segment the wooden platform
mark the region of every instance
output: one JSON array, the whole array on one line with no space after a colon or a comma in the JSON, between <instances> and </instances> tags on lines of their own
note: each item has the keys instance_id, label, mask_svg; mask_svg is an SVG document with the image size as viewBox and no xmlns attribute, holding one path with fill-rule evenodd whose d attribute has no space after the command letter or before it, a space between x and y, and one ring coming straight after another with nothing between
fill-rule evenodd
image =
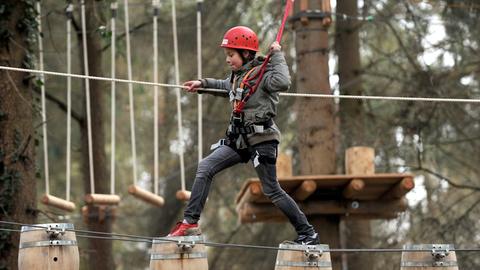
<instances>
[{"instance_id":1,"label":"wooden platform","mask_svg":"<svg viewBox=\"0 0 480 270\"><path fill-rule=\"evenodd\" d=\"M306 215L347 215L358 218L375 219L391 219L407 209L407 202L404 196L414 187L413 174L371 174L369 175L326 175L292 176L279 178L279 182L283 189L295 200ZM282 221L286 220L283 214L264 196L259 179L252 178L247 180L236 199L237 209L241 223L272 221Z\"/></svg>"}]
</instances>

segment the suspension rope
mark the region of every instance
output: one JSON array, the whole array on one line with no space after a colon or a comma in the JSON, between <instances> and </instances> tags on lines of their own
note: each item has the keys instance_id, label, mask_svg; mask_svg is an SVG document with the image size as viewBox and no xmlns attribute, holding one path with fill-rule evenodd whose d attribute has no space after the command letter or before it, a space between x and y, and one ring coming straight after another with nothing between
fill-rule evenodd
<instances>
[{"instance_id":1,"label":"suspension rope","mask_svg":"<svg viewBox=\"0 0 480 270\"><path fill-rule=\"evenodd\" d=\"M49 176L48 139L47 128L46 109L46 105L45 80L44 73L39 73L39 78L41 90L41 96L42 118L42 124L43 142L44 162L45 186L46 194L48 195L50 194L49 183ZM38 14L36 18L38 26L38 32L37 36L38 44L39 55L38 56L39 68L42 72L44 70L43 43L43 37L41 19L41 6L40 1L37 1L36 6Z\"/></svg>"},{"instance_id":2,"label":"suspension rope","mask_svg":"<svg viewBox=\"0 0 480 270\"><path fill-rule=\"evenodd\" d=\"M87 33L85 10L85 0L81 0L81 12L82 34L83 50L85 81L85 94L86 102L87 122L88 144L89 169L90 177L90 183L91 193L95 194L94 172L93 161L93 153L92 130L91 116L90 97L89 70L88 63Z\"/></svg>"},{"instance_id":3,"label":"suspension rope","mask_svg":"<svg viewBox=\"0 0 480 270\"><path fill-rule=\"evenodd\" d=\"M71 110L72 102L71 98L72 86L72 79L70 75L67 78L67 135L66 158L66 200L70 202L71 177ZM71 73L71 47L71 35L72 37L71 28L72 16L73 10L73 6L71 2L69 2L66 11L67 23L66 21L67 37L67 50L66 54L67 58L67 73Z\"/></svg>"},{"instance_id":4,"label":"suspension rope","mask_svg":"<svg viewBox=\"0 0 480 270\"><path fill-rule=\"evenodd\" d=\"M111 156L110 173L111 195L115 194L115 168L116 146L116 86L115 81L112 80L111 83ZM118 3L116 2L112 2L110 7L111 9L111 79L115 78L116 74L116 19L117 15Z\"/></svg>"},{"instance_id":5,"label":"suspension rope","mask_svg":"<svg viewBox=\"0 0 480 270\"><path fill-rule=\"evenodd\" d=\"M293 97L316 98L352 99L371 100L405 101L432 102L455 103L480 103L480 98L444 98L422 97L383 96L355 95L316 94L303 93L280 93L279 96ZM114 79L105 77L91 76L76 74L71 74L59 72L45 71L4 66L0 66L0 70L4 70L21 72L59 76L66 77L70 76L73 78L87 79L103 81L113 81L121 83L132 83L151 86L157 85L158 86L168 88L180 88L187 89L189 88L181 85L173 84L156 83L145 81L118 79L119 78ZM204 92L221 93L227 93L227 91L220 89L198 88Z\"/></svg>"},{"instance_id":6,"label":"suspension rope","mask_svg":"<svg viewBox=\"0 0 480 270\"><path fill-rule=\"evenodd\" d=\"M67 231L78 233L78 237L121 241L140 242L152 243L154 239L166 242L179 243L191 243L191 241L180 241L173 238L165 237L151 237L123 234L94 231L74 229L67 229ZM388 253L411 252L417 252L420 250L414 249L386 248L351 248L347 249L343 248L335 248L333 249L326 249L325 252L336 253ZM254 249L278 251L280 250L293 251L297 251L300 249L292 248L283 248L271 246L250 245L242 244L220 243L205 241L194 242L198 244L203 244L206 246L222 248L235 248ZM38 224L25 224L14 222L4 221L0 221L0 224L19 226L26 226L44 229L46 229L44 225ZM471 248L459 248L451 249L452 252L480 252L480 247L475 247ZM0 231L21 232L19 229L0 228Z\"/></svg>"},{"instance_id":7,"label":"suspension rope","mask_svg":"<svg viewBox=\"0 0 480 270\"><path fill-rule=\"evenodd\" d=\"M180 88L176 88L177 106L177 117L178 131L179 153L180 164L181 178L181 190L186 190L185 177L184 152L183 133L182 120L181 97ZM178 85L180 84L179 73L179 68L178 45L177 27L176 20L176 13L175 0L171 0L172 10L172 23L174 55L175 77L175 84Z\"/></svg>"},{"instance_id":8,"label":"suspension rope","mask_svg":"<svg viewBox=\"0 0 480 270\"><path fill-rule=\"evenodd\" d=\"M203 0L197 0L197 68L198 66L197 73L197 78L203 78L202 69L202 18L203 4ZM200 163L203 157L203 112L202 95L197 95L198 117L198 162Z\"/></svg>"},{"instance_id":9,"label":"suspension rope","mask_svg":"<svg viewBox=\"0 0 480 270\"><path fill-rule=\"evenodd\" d=\"M127 62L128 80L130 81L128 84L129 101L130 111L130 118L131 140L131 145L133 169L133 180L135 186L137 183L137 165L136 148L135 127L135 123L134 100L133 93L132 74L131 52L130 41L129 18L128 4L128 0L124 0L124 6L125 26L126 42Z\"/></svg>"},{"instance_id":10,"label":"suspension rope","mask_svg":"<svg viewBox=\"0 0 480 270\"><path fill-rule=\"evenodd\" d=\"M158 85L154 85L154 141L154 190L154 194L158 195L159 171L159 115L159 106L158 102L159 96L159 89ZM152 0L153 14L153 48L154 52L153 63L153 75L154 83L158 83L159 79L158 78L158 26L159 4L159 0Z\"/></svg>"}]
</instances>

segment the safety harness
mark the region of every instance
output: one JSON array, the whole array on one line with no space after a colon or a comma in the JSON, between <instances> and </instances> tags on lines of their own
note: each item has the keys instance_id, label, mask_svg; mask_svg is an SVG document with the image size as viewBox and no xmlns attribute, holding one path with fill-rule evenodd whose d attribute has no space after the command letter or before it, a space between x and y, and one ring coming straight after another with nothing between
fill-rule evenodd
<instances>
[{"instance_id":1,"label":"safety harness","mask_svg":"<svg viewBox=\"0 0 480 270\"><path fill-rule=\"evenodd\" d=\"M212 150L220 145L231 144L240 136L242 136L248 148L252 147L248 144L247 134L260 133L273 125L273 120L269 119L268 121L261 123L256 123L251 125L245 126L243 108L250 98L256 91L261 81L266 70L267 65L271 57L271 53L269 53L265 59L258 72L256 72L253 76L249 77L257 67L255 67L248 71L242 80L238 88L234 88L236 84L236 76L234 79L232 86L232 91L230 91L230 101L233 102L233 108L232 117L226 133L228 139L223 139L211 146ZM287 0L287 1L282 22L276 37L276 41L280 43L288 16L293 5L294 0ZM246 86L250 89L244 97L243 95ZM249 84L256 79L256 83L253 85Z\"/></svg>"}]
</instances>

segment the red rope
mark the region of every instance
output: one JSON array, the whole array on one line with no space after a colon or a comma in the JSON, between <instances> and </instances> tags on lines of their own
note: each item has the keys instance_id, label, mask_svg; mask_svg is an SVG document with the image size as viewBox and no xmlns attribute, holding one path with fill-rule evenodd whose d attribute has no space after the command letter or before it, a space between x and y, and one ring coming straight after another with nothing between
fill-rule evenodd
<instances>
[{"instance_id":1,"label":"red rope","mask_svg":"<svg viewBox=\"0 0 480 270\"><path fill-rule=\"evenodd\" d=\"M271 53L269 53L260 68L260 71L255 75L250 78L245 78L244 84L250 85L247 83L258 77L255 85L251 89L247 95L245 96L243 100L238 103L234 110L234 114L240 114L243 110L246 103L250 97L257 89L265 72L268 63L271 57ZM276 37L276 42L280 43L286 23L288 17L293 6L294 0L287 0L287 1L282 22Z\"/></svg>"}]
</instances>

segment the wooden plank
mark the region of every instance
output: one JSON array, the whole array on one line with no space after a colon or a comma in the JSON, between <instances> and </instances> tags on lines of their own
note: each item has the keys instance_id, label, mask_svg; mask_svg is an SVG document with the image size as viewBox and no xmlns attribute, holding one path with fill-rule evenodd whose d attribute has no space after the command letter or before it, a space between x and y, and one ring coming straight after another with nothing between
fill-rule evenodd
<instances>
[{"instance_id":1,"label":"wooden plank","mask_svg":"<svg viewBox=\"0 0 480 270\"><path fill-rule=\"evenodd\" d=\"M317 192L320 190L329 189L333 188L342 190L352 179L361 179L365 184L365 196L363 193L358 199L374 199L378 198L384 194L396 184L409 176L412 180L414 176L410 174L382 173L379 174L369 175L317 175L295 176L279 178L279 182L282 187L287 193L291 193L291 191L299 186L305 181L309 180L314 181L317 187ZM242 187L236 199L236 203L238 204L252 183L259 183L258 178L249 178Z\"/></svg>"},{"instance_id":2,"label":"wooden plank","mask_svg":"<svg viewBox=\"0 0 480 270\"><path fill-rule=\"evenodd\" d=\"M348 214L349 216L360 215L388 215L393 213L406 211L408 205L406 199L399 199L401 200L381 201L369 201L361 202L355 205L350 201L314 201L302 203L298 203L299 206L306 215L343 215ZM272 204L245 203L236 208L241 222L252 220L260 221L277 220L279 216L283 215L279 209Z\"/></svg>"}]
</instances>

